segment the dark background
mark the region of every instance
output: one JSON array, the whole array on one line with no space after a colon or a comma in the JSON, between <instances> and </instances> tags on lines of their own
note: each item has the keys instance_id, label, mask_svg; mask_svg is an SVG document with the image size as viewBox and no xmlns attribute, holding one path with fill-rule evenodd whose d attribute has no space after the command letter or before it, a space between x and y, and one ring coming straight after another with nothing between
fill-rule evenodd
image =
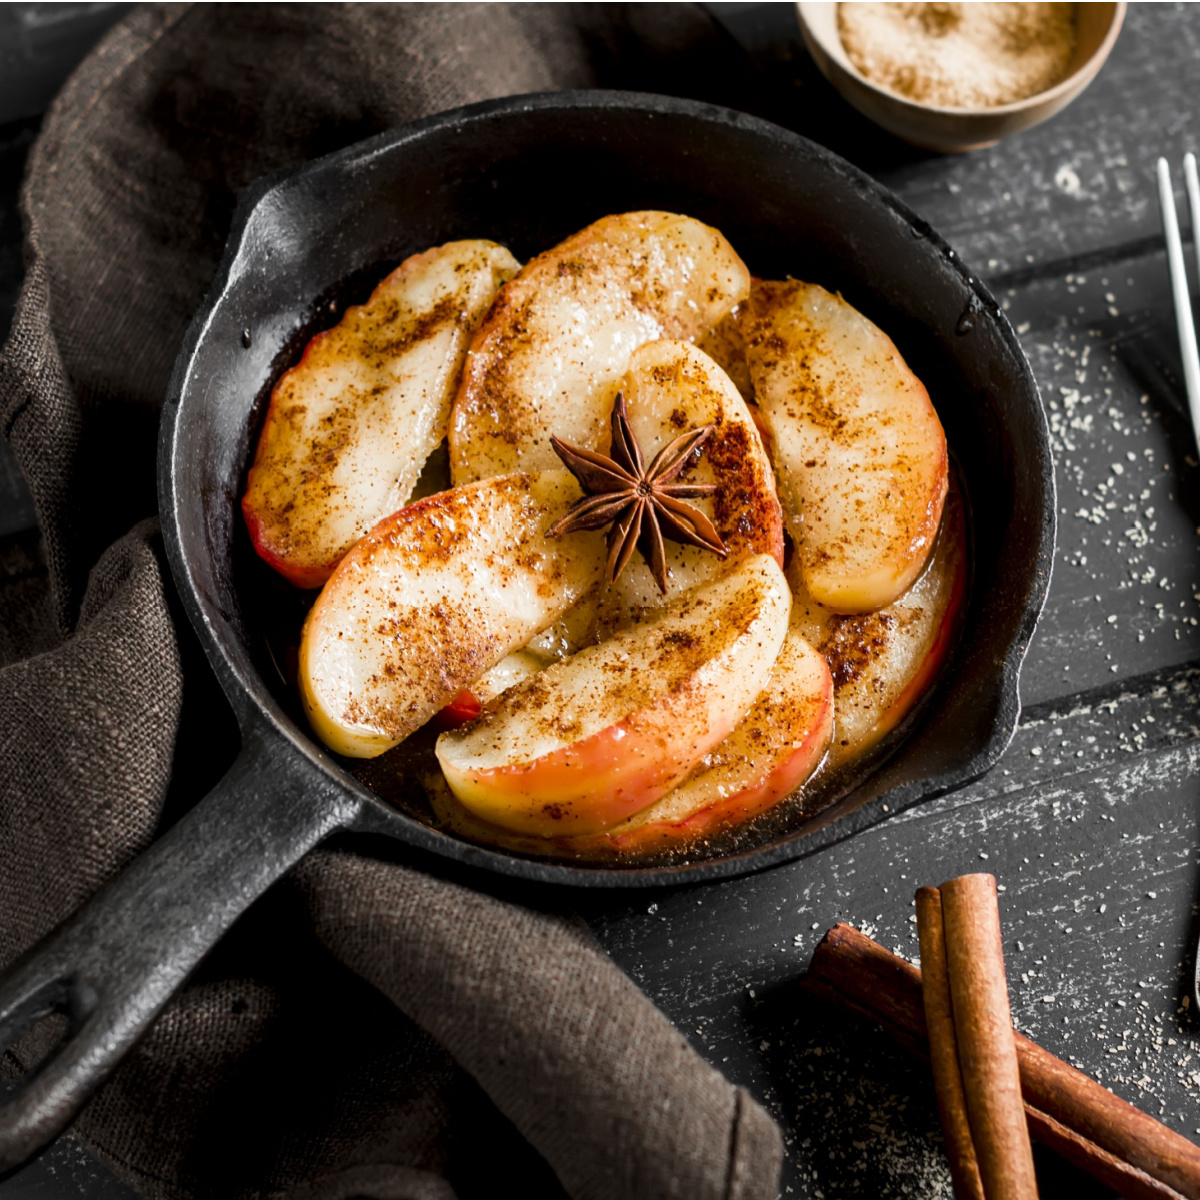
<instances>
[{"instance_id":1,"label":"dark background","mask_svg":"<svg viewBox=\"0 0 1200 1200\"><path fill-rule=\"evenodd\" d=\"M1052 431L1059 493L1059 546L1049 602L1023 674L1024 717L1008 756L987 778L820 854L753 878L642 898L597 898L588 920L607 949L711 1062L762 1099L784 1127L788 1148L784 1196L897 1198L951 1196L928 1069L907 1059L879 1033L806 1000L796 984L822 932L837 920L849 920L901 955L916 956L914 889L967 871L990 870L999 878L1014 1017L1021 1030L1188 1137L1200 1136L1200 1031L1188 1002L1200 905L1200 560L1200 472L1182 391L1153 174L1159 153L1175 163L1200 144L1200 9L1186 5L1132 5L1112 58L1088 91L1049 123L971 156L930 157L886 136L850 110L820 78L803 48L791 4L707 5L728 32L730 63L752 59L774 118L832 148L882 180L943 234L1005 304L1039 379ZM17 194L23 165L44 108L73 64L127 5L0 5L0 331L6 331L22 274ZM67 1138L0 1186L2 1200L133 1197ZM0 442L0 554L24 556L34 585L41 568L32 504L6 448ZM1108 1195L1048 1156L1038 1157L1044 1197Z\"/></svg>"}]
</instances>

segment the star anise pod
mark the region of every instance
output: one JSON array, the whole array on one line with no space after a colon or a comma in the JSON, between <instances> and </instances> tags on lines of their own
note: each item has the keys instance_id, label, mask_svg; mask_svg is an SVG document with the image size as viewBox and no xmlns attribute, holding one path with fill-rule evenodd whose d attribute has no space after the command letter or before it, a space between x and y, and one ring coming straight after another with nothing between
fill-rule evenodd
<instances>
[{"instance_id":1,"label":"star anise pod","mask_svg":"<svg viewBox=\"0 0 1200 1200\"><path fill-rule=\"evenodd\" d=\"M700 510L684 500L715 493L716 485L673 483L691 456L713 432L712 424L683 433L658 453L647 470L629 424L625 399L619 393L613 408L611 457L571 445L551 436L552 447L583 488L585 496L548 530L550 537L578 530L598 529L612 521L607 540L607 581L613 583L638 547L663 594L667 589L667 573L663 537L708 549L724 558L728 552L714 526Z\"/></svg>"}]
</instances>

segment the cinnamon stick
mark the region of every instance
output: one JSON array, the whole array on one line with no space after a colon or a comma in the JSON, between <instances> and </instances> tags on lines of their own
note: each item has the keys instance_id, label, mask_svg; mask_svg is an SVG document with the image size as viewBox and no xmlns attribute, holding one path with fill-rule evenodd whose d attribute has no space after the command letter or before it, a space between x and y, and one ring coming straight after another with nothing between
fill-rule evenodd
<instances>
[{"instance_id":1,"label":"cinnamon stick","mask_svg":"<svg viewBox=\"0 0 1200 1200\"><path fill-rule=\"evenodd\" d=\"M1014 1036L1025 1109L1031 1135L1129 1200L1200 1200L1200 1148L1016 1032ZM929 1052L922 996L922 972L849 925L839 924L829 931L816 950L804 984L809 991L881 1024L905 1048L927 1058Z\"/></svg>"},{"instance_id":2,"label":"cinnamon stick","mask_svg":"<svg viewBox=\"0 0 1200 1200\"><path fill-rule=\"evenodd\" d=\"M1028 1128L1025 1117L1004 962L995 877L989 874L968 874L945 882L940 889L946 958L960 1071L972 1138L986 1200L1037 1200L1037 1184Z\"/></svg>"},{"instance_id":3,"label":"cinnamon stick","mask_svg":"<svg viewBox=\"0 0 1200 1200\"><path fill-rule=\"evenodd\" d=\"M959 1061L946 955L941 896L937 888L923 887L916 892L916 909L922 968L922 989L932 1071L956 1200L984 1200L983 1186L972 1139Z\"/></svg>"}]
</instances>

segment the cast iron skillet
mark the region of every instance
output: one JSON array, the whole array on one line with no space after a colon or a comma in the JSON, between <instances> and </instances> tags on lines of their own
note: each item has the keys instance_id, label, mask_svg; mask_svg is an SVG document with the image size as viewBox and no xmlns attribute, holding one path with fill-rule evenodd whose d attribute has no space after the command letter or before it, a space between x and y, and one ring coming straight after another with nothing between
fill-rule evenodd
<instances>
[{"instance_id":1,"label":"cast iron skillet","mask_svg":"<svg viewBox=\"0 0 1200 1200\"><path fill-rule=\"evenodd\" d=\"M880 186L833 154L782 129L731 111L674 99L612 92L578 92L509 99L450 112L388 133L249 189L240 208L215 282L180 351L162 419L160 497L164 537L178 590L240 723L244 748L234 767L210 795L0 983L0 1038L7 1047L43 1013L64 1012L72 1032L0 1113L0 1168L11 1167L59 1133L238 914L305 853L337 829L388 834L421 851L528 880L589 887L635 887L717 879L795 859L982 774L1003 754L1018 720L1018 671L1046 593L1055 537L1053 471L1038 390L1012 329L990 295L931 229ZM641 208L683 211L722 229L756 274L810 278L842 293L890 334L933 396L967 487L975 568L959 646L917 728L879 771L814 822L727 857L664 868L626 869L538 861L460 841L389 807L358 783L291 718L260 672L234 546L241 530L238 503L253 433L255 404L289 348L321 324L316 304L367 270L373 280L408 254L456 237L501 240L523 259L607 213Z\"/></svg>"}]
</instances>

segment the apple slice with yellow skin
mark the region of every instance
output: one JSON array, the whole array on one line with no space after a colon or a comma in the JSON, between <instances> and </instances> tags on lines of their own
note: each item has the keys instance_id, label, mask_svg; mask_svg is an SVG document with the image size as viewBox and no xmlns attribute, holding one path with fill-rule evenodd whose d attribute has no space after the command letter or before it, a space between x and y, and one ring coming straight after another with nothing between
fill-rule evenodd
<instances>
[{"instance_id":1,"label":"apple slice with yellow skin","mask_svg":"<svg viewBox=\"0 0 1200 1200\"><path fill-rule=\"evenodd\" d=\"M550 539L546 531L581 495L571 474L560 470L500 477L429 496L384 519L344 557L311 609L301 636L298 683L304 707L315 733L335 752L354 757L373 757L386 751L423 724L474 681L556 619L603 578L604 538L599 532L578 532Z\"/></svg>"},{"instance_id":2,"label":"apple slice with yellow skin","mask_svg":"<svg viewBox=\"0 0 1200 1200\"><path fill-rule=\"evenodd\" d=\"M647 462L684 431L709 425L714 427L694 464L684 470L679 481L717 486L714 495L690 501L713 522L729 554L724 561L707 549L670 542L665 544L668 579L667 593L662 593L642 556L636 554L615 582L599 596L590 640L598 641L682 593L720 576L736 561L766 552L783 564L783 519L770 463L747 406L727 374L710 357L685 341L661 340L644 345L634 352L618 387L626 401L629 424Z\"/></svg>"},{"instance_id":3,"label":"apple slice with yellow skin","mask_svg":"<svg viewBox=\"0 0 1200 1200\"><path fill-rule=\"evenodd\" d=\"M532 260L505 285L472 342L450 421L451 471L456 484L517 470L543 469L559 465L550 443L551 434L589 450L604 443L617 384L637 346L663 338L694 341L720 322L749 294L749 271L720 232L689 217L652 211L607 216Z\"/></svg>"},{"instance_id":4,"label":"apple slice with yellow skin","mask_svg":"<svg viewBox=\"0 0 1200 1200\"><path fill-rule=\"evenodd\" d=\"M782 570L770 555L745 560L722 578L683 595L636 626L552 666L485 707L476 722L438 737L436 752L444 777L458 801L478 818L509 830L546 837L586 834L612 826L653 803L687 776L704 755L721 743L753 703L778 656L787 631L790 595Z\"/></svg>"},{"instance_id":5,"label":"apple slice with yellow skin","mask_svg":"<svg viewBox=\"0 0 1200 1200\"><path fill-rule=\"evenodd\" d=\"M901 598L877 612L851 615L834 613L818 604L804 590L792 562L789 571L794 588L794 624L828 661L833 679L837 728L830 764L834 766L865 753L898 725L933 682L952 645L966 590L967 561L963 507L957 487L950 487L942 523L926 570Z\"/></svg>"},{"instance_id":6,"label":"apple slice with yellow skin","mask_svg":"<svg viewBox=\"0 0 1200 1200\"><path fill-rule=\"evenodd\" d=\"M410 497L426 459L442 440L471 334L482 320L501 284L520 267L509 251L491 241L455 241L409 258L379 285L365 304L349 308L335 327L311 339L299 364L284 374L273 390L242 504L251 539L260 556L298 587L319 587L356 540Z\"/></svg>"},{"instance_id":7,"label":"apple slice with yellow skin","mask_svg":"<svg viewBox=\"0 0 1200 1200\"><path fill-rule=\"evenodd\" d=\"M745 321L747 360L761 418L768 429L779 488L805 588L817 603L842 613L872 612L891 604L909 588L925 566L939 525L947 486L948 462L944 433L928 394L885 334L841 298L814 284L754 281Z\"/></svg>"}]
</instances>

